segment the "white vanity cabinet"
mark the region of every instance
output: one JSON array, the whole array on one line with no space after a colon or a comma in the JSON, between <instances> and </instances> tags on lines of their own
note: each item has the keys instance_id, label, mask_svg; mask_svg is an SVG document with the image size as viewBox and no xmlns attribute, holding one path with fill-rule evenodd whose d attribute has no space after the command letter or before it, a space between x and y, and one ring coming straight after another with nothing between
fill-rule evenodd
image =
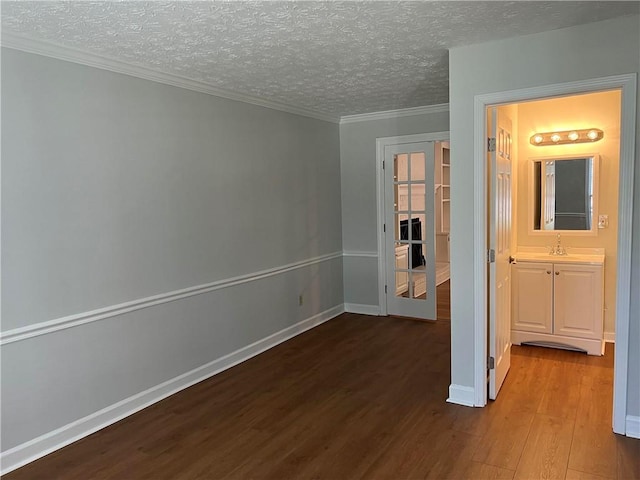
<instances>
[{"instance_id":1,"label":"white vanity cabinet","mask_svg":"<svg viewBox=\"0 0 640 480\"><path fill-rule=\"evenodd\" d=\"M557 261L529 261L518 259L512 270L512 343L517 344L532 342L541 344L576 347L586 351L592 355L603 355L603 295L604 287L603 262L599 258L580 261L564 258Z\"/></svg>"}]
</instances>

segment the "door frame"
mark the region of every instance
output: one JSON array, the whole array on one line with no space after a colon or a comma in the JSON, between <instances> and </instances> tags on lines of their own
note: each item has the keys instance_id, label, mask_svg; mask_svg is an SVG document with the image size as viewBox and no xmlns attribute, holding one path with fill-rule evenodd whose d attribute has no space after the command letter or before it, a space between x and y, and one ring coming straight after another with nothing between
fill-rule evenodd
<instances>
[{"instance_id":1,"label":"door frame","mask_svg":"<svg viewBox=\"0 0 640 480\"><path fill-rule=\"evenodd\" d=\"M384 316L388 315L387 302L385 290L386 274L386 261L385 257L386 249L385 233L383 229L385 221L385 192L383 164L385 147L395 145L400 145L410 143L423 142L450 141L450 135L447 130L446 132L439 132L376 138L376 194L377 216L377 243L378 265L378 299L380 315Z\"/></svg>"},{"instance_id":2,"label":"door frame","mask_svg":"<svg viewBox=\"0 0 640 480\"><path fill-rule=\"evenodd\" d=\"M487 249L487 196L488 189L486 143L487 139L486 110L487 106L516 103L526 101L617 89L621 89L621 122L620 145L617 266L616 314L613 408L613 431L620 434L626 434L627 388L630 310L632 226L634 163L636 136L636 90L637 76L635 73L563 83L478 95L474 96L474 235L474 374L475 406L485 406L487 402L487 389L486 378L488 326L487 322L488 288L486 255Z\"/></svg>"}]
</instances>

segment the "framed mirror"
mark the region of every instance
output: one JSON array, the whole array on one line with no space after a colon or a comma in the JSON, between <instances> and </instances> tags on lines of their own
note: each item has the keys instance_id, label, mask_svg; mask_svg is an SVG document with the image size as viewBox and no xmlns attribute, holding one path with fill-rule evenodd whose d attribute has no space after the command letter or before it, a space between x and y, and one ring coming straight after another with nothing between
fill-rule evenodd
<instances>
[{"instance_id":1,"label":"framed mirror","mask_svg":"<svg viewBox=\"0 0 640 480\"><path fill-rule=\"evenodd\" d=\"M576 156L533 158L531 162L529 184L530 219L529 217L530 232L549 233L597 234L598 176L599 157L596 153Z\"/></svg>"}]
</instances>

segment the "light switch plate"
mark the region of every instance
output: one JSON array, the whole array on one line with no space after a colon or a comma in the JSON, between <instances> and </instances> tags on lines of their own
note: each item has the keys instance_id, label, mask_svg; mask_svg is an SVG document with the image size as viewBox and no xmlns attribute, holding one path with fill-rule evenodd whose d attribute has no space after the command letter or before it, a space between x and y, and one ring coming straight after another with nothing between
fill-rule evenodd
<instances>
[{"instance_id":1,"label":"light switch plate","mask_svg":"<svg viewBox=\"0 0 640 480\"><path fill-rule=\"evenodd\" d=\"M598 228L600 229L607 228L608 226L608 215L599 215L598 220Z\"/></svg>"}]
</instances>

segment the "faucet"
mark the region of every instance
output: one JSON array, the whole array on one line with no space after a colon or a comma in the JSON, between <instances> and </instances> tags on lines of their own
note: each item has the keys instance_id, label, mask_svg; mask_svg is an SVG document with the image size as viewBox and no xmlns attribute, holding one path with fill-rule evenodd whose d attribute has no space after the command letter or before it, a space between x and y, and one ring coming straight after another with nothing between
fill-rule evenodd
<instances>
[{"instance_id":1,"label":"faucet","mask_svg":"<svg viewBox=\"0 0 640 480\"><path fill-rule=\"evenodd\" d=\"M562 256L568 254L566 250L561 244L561 235L557 233L557 242L555 247L550 247L550 255L558 255Z\"/></svg>"}]
</instances>

